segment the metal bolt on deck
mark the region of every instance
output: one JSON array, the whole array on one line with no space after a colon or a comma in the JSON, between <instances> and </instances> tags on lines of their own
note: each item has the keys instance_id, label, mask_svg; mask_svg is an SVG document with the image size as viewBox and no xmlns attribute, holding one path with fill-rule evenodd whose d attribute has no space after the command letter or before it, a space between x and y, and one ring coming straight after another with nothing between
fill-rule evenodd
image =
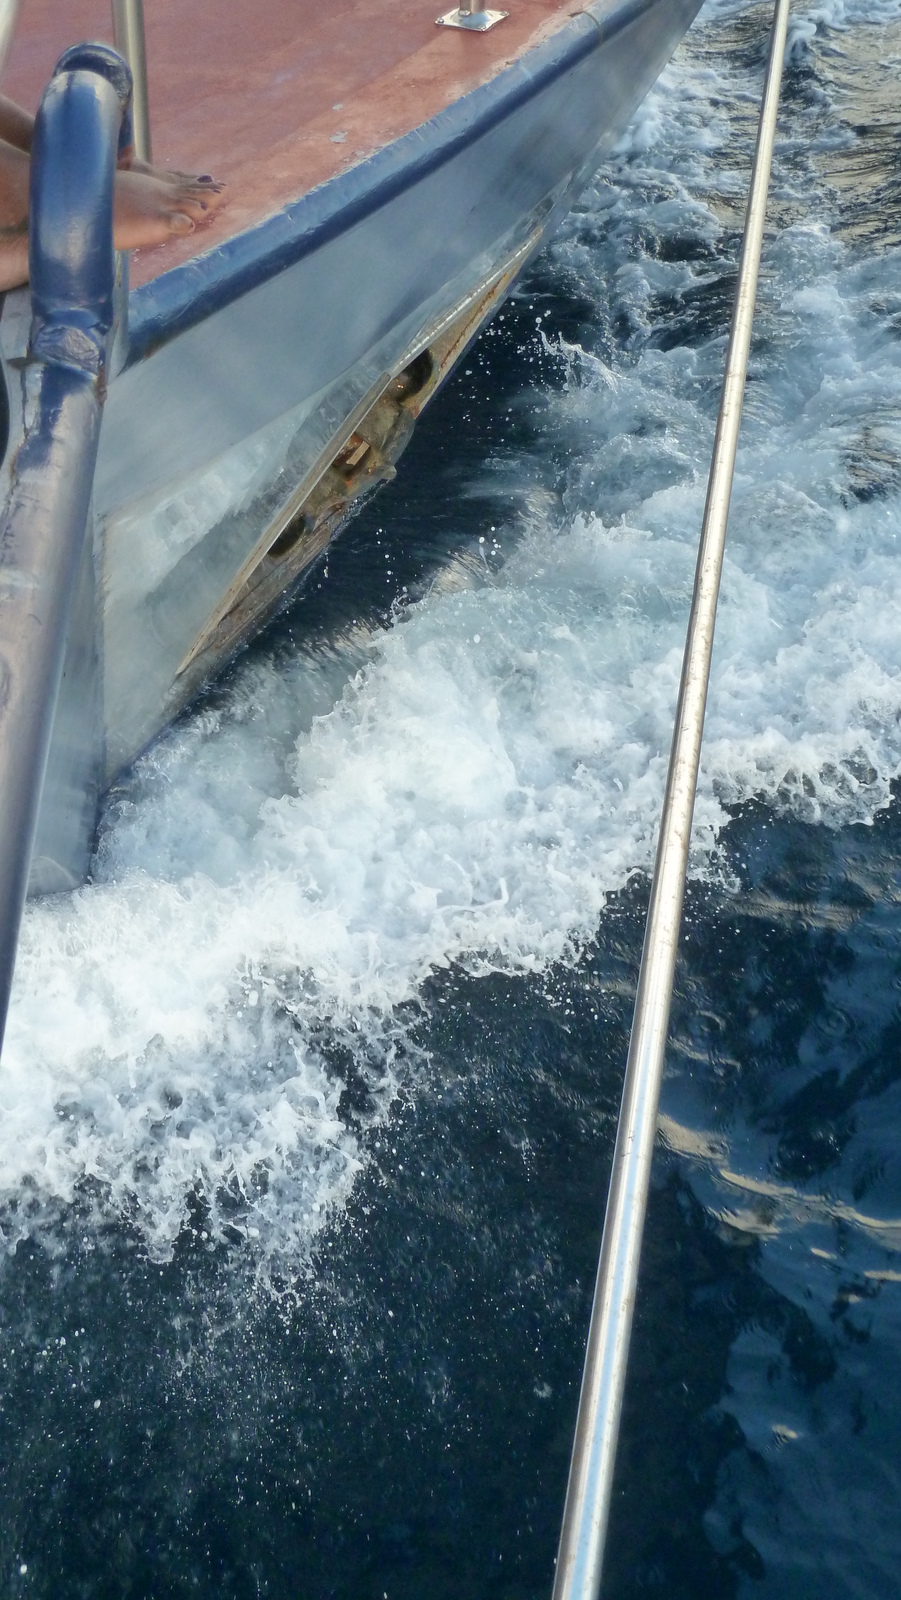
<instances>
[{"instance_id":1,"label":"metal bolt on deck","mask_svg":"<svg viewBox=\"0 0 901 1600\"><path fill-rule=\"evenodd\" d=\"M509 15L507 10L487 10L476 0L460 0L460 6L436 19L436 25L478 32L486 32Z\"/></svg>"}]
</instances>

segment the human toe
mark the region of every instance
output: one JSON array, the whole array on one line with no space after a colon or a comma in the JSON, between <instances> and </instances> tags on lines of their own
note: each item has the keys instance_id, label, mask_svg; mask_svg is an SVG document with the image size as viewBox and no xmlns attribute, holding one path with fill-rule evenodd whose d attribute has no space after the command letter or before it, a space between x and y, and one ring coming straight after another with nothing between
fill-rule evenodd
<instances>
[{"instance_id":1,"label":"human toe","mask_svg":"<svg viewBox=\"0 0 901 1600\"><path fill-rule=\"evenodd\" d=\"M193 179L178 187L178 204L194 214L202 215L217 208L222 199L222 185L213 181L207 182Z\"/></svg>"}]
</instances>

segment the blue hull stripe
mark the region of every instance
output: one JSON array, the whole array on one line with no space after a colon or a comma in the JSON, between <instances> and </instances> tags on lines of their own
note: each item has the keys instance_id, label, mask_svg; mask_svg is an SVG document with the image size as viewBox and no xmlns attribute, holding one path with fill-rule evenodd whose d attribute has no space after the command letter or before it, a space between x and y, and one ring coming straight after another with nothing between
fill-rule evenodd
<instances>
[{"instance_id":1,"label":"blue hull stripe","mask_svg":"<svg viewBox=\"0 0 901 1600\"><path fill-rule=\"evenodd\" d=\"M453 158L574 67L602 43L620 33L667 0L623 0L609 8L600 4L576 13L560 31L500 73L495 79L462 97L433 118L353 168L310 191L282 211L204 255L131 292L129 306L129 365L336 237Z\"/></svg>"}]
</instances>

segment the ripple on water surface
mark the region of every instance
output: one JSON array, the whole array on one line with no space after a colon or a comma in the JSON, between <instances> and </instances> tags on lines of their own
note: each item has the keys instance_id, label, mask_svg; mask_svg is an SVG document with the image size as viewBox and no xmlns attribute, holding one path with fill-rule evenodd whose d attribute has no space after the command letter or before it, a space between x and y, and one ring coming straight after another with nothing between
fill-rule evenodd
<instances>
[{"instance_id":1,"label":"ripple on water surface","mask_svg":"<svg viewBox=\"0 0 901 1600\"><path fill-rule=\"evenodd\" d=\"M28 910L0 1085L7 1313L7 1434L19 1464L2 1559L38 1592L349 1594L545 1594L554 1550L646 891L663 779L732 292L769 8L710 6L555 242L420 428L398 483L358 519L290 614L144 759L110 799L91 885ZM766 250L717 636L688 914L613 1536L611 1593L889 1596L897 1567L892 1455L899 1288L897 807L890 796L901 765L901 479L899 465L901 258L884 214L895 176L883 73L899 25L896 7L831 5L795 16L774 172L775 235Z\"/></svg>"}]
</instances>

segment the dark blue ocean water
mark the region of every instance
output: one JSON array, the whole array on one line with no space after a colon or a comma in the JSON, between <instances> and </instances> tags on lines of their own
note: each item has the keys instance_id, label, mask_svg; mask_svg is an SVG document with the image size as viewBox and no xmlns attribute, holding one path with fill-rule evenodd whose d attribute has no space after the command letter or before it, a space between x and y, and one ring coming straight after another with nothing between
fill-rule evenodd
<instances>
[{"instance_id":1,"label":"dark blue ocean water","mask_svg":"<svg viewBox=\"0 0 901 1600\"><path fill-rule=\"evenodd\" d=\"M110 797L90 886L29 911L0 1086L4 1259L0 1281L0 1594L51 1597L535 1600L549 1596L728 316L770 10L709 5L592 189L421 423L396 482L360 514L288 612ZM612 1600L881 1599L898 1593L901 1308L901 511L901 272L897 98L901 8L835 0L795 15L718 636L694 849L619 1461L606 1590Z\"/></svg>"}]
</instances>

